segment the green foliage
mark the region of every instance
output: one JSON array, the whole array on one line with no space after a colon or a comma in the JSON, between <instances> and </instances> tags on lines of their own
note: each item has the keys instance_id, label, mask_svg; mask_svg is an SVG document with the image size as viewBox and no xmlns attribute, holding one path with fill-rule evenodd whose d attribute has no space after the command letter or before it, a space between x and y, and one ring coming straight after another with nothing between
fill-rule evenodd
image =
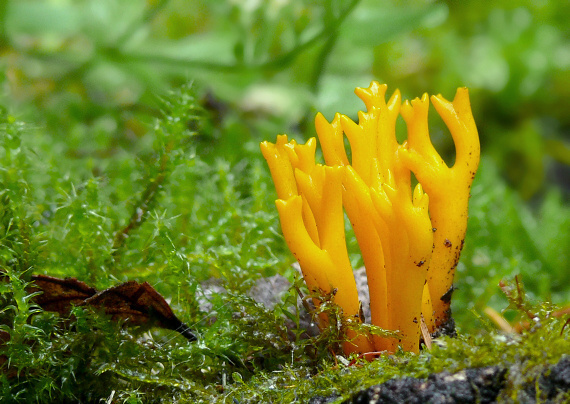
<instances>
[{"instance_id":1,"label":"green foliage","mask_svg":"<svg viewBox=\"0 0 570 404\"><path fill-rule=\"evenodd\" d=\"M524 309L500 293L498 282L519 274L532 301L570 302L570 215L567 180L570 155L565 135L568 127L568 47L565 41L567 6L561 2L494 2L492 8L477 2L436 3L362 0L231 2L212 0L100 1L0 0L0 398L2 402L112 401L117 402L305 402L316 395L346 397L361 388L401 375L424 377L431 372L500 363L521 369L522 375L506 394L513 395L522 384L569 349L566 321L547 316L553 306L525 302ZM452 307L461 337L439 340L432 352L383 356L371 363L335 356L344 324L338 320L317 336L308 338L295 287L286 291L272 309L254 300L250 289L261 278L283 273L296 287L301 285L280 232L274 205L275 192L257 143L284 132L302 142L314 134L312 120L317 109L330 119L335 111L355 115L362 106L352 94L355 86L367 86L372 79L386 82L409 98L427 91L451 98L457 86L468 85L485 156L472 190L468 234L458 273ZM101 290L127 280L148 281L167 298L176 314L201 337L191 344L172 331L127 328L88 308L76 307L68 319L36 308L29 288L31 275L73 276ZM516 322L531 309L541 321L520 336L499 336L480 313L489 305ZM435 147L453 162L452 144L441 122L430 126ZM339 308L325 303L320 308L336 321Z\"/></svg>"},{"instance_id":2,"label":"green foliage","mask_svg":"<svg viewBox=\"0 0 570 404\"><path fill-rule=\"evenodd\" d=\"M450 97L459 85L467 86L470 90L473 108L485 152L493 158L501 173L526 200L544 189L545 184L557 183L560 179L552 178L558 170L565 170L567 183L567 167L570 161L570 151L564 129L568 127L567 101L570 90L566 74L570 65L566 35L565 21L560 16L568 12L568 4L549 4L526 1L520 2L502 1L489 8L473 1L449 3L449 18L436 29L422 30L421 35L412 32L382 48L375 49L374 75L382 78L388 83L406 81L404 94L413 97L426 91L431 94L439 92ZM442 149L449 150L451 145L443 138L436 139Z\"/></svg>"}]
</instances>

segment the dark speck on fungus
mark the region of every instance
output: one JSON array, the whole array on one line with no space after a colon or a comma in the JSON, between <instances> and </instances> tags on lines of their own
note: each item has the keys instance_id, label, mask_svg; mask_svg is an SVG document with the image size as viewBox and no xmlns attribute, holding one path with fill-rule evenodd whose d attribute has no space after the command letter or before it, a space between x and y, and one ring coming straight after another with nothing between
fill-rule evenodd
<instances>
[{"instance_id":1,"label":"dark speck on fungus","mask_svg":"<svg viewBox=\"0 0 570 404\"><path fill-rule=\"evenodd\" d=\"M451 297L453 292L455 289L456 288L452 285L447 291L444 295L441 296L440 300L447 303L451 301Z\"/></svg>"}]
</instances>

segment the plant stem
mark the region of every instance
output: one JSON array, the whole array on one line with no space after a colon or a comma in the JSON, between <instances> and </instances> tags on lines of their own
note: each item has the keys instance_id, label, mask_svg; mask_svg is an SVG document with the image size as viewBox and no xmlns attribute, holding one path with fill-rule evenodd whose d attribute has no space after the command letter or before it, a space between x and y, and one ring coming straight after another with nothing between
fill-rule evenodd
<instances>
[{"instance_id":1,"label":"plant stem","mask_svg":"<svg viewBox=\"0 0 570 404\"><path fill-rule=\"evenodd\" d=\"M160 160L159 172L154 178L150 180L146 188L134 208L128 224L116 233L114 239L112 256L115 258L131 232L141 226L144 222L147 216L147 214L156 198L159 190L166 179L168 172L169 153L172 149L173 145L171 141L166 147L165 151Z\"/></svg>"}]
</instances>

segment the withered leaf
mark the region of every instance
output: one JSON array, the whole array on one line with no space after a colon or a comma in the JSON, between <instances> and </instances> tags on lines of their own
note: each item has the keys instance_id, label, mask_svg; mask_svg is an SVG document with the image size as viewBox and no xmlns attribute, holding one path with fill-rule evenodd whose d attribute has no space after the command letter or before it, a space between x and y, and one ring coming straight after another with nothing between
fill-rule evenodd
<instances>
[{"instance_id":1,"label":"withered leaf","mask_svg":"<svg viewBox=\"0 0 570 404\"><path fill-rule=\"evenodd\" d=\"M62 279L45 275L32 275L32 279L35 283L28 290L28 292L42 292L34 297L34 302L47 311L53 311L58 313L63 316L68 316L73 305L79 305L86 299L96 294L97 290L89 286L85 283L74 278L68 278Z\"/></svg>"},{"instance_id":2,"label":"withered leaf","mask_svg":"<svg viewBox=\"0 0 570 404\"><path fill-rule=\"evenodd\" d=\"M188 326L178 319L167 302L148 282L140 283L136 281L129 281L99 292L85 283L74 278L62 279L45 275L32 275L34 285L29 288L29 292L43 292L34 296L34 302L47 311L54 311L63 316L69 315L72 305L79 306L91 306L102 310L111 317L113 321L123 320L127 325L135 325L150 324L176 331L191 341L198 340Z\"/></svg>"},{"instance_id":3,"label":"withered leaf","mask_svg":"<svg viewBox=\"0 0 570 404\"><path fill-rule=\"evenodd\" d=\"M130 324L138 325L147 323L152 320L156 322L158 326L176 331L180 333L191 341L197 340L196 336L192 333L188 326L178 319L162 295L160 295L147 281L141 284L136 281L129 281L122 284L109 288L94 295L86 299L79 305L87 305L102 309L116 321L123 320Z\"/></svg>"}]
</instances>

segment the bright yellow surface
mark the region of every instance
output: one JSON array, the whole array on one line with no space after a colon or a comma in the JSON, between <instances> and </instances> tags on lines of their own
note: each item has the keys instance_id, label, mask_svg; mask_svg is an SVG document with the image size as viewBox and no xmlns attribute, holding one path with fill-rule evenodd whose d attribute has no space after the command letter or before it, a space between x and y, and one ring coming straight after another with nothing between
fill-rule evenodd
<instances>
[{"instance_id":1,"label":"bright yellow surface","mask_svg":"<svg viewBox=\"0 0 570 404\"><path fill-rule=\"evenodd\" d=\"M358 123L338 113L330 123L319 113L314 121L327 166L315 164L316 139L312 138L304 146L279 135L275 144L263 141L261 148L270 168L279 198L276 202L284 235L290 249L298 261L309 289L329 293L335 289L334 302L343 309L344 318L359 321L359 300L345 242L343 206L354 229L365 263L369 289L372 323L382 328L399 332L399 339L371 338L348 331L344 352L395 351L399 345L406 351L419 352L420 324L422 315L431 333L446 320L449 304L441 298L451 286L466 230L469 190L479 162L479 143L466 89L459 89L453 102L446 101L441 95L431 97L431 101L450 130L457 149L456 164L449 169L431 144L428 128L429 97L402 102L397 89L386 103L385 97L387 86L372 82L368 88L357 88L355 92L363 101L368 111L358 113ZM407 124L408 140L402 145L398 144L395 133L396 121L400 113ZM350 144L351 162L345 150L345 134ZM419 181L412 191L411 171Z\"/></svg>"},{"instance_id":2,"label":"bright yellow surface","mask_svg":"<svg viewBox=\"0 0 570 404\"><path fill-rule=\"evenodd\" d=\"M453 102L446 101L441 95L430 97L433 105L448 127L455 143L456 157L453 167L448 167L431 144L427 124L427 118L429 103L427 95L403 105L401 113L408 127L408 139L399 154L407 166L411 169L430 197L429 209L434 233L434 250L428 274L428 284L434 311L435 329L448 319L450 304L446 294L452 287L454 274L465 237L468 214L468 201L471 184L477 170L480 156L480 148L478 134L471 111L467 88L459 88Z\"/></svg>"}]
</instances>

